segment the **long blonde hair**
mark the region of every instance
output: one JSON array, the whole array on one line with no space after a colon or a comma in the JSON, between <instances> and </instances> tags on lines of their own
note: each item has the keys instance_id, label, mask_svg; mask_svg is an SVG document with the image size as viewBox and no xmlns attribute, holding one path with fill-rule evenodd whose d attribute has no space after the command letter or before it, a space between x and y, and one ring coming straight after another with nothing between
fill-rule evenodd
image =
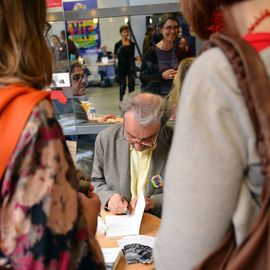
<instances>
[{"instance_id":1,"label":"long blonde hair","mask_svg":"<svg viewBox=\"0 0 270 270\"><path fill-rule=\"evenodd\" d=\"M175 77L173 81L173 84L172 89L169 94L168 97L168 101L171 107L176 106L177 106L179 101L182 85L187 72L189 68L194 60L194 57L190 57L186 58L181 61L179 66Z\"/></svg>"},{"instance_id":2,"label":"long blonde hair","mask_svg":"<svg viewBox=\"0 0 270 270\"><path fill-rule=\"evenodd\" d=\"M45 24L46 20L46 0L1 0L0 5L0 84L6 85L15 83L26 84L38 89L42 89L47 86L50 85L52 76L52 69L51 54L44 37Z\"/></svg>"}]
</instances>

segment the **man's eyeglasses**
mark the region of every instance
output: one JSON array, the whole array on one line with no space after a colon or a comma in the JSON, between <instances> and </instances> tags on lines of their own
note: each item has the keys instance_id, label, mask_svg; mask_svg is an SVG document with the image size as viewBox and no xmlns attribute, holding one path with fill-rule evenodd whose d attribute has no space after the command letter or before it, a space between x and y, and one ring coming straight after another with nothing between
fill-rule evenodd
<instances>
[{"instance_id":1,"label":"man's eyeglasses","mask_svg":"<svg viewBox=\"0 0 270 270\"><path fill-rule=\"evenodd\" d=\"M84 73L78 73L73 75L72 76L72 80L77 81L81 80L84 76Z\"/></svg>"},{"instance_id":2,"label":"man's eyeglasses","mask_svg":"<svg viewBox=\"0 0 270 270\"><path fill-rule=\"evenodd\" d=\"M156 147L157 143L158 135L159 137L160 130L156 133L151 136L150 136L146 138L136 138L134 137L130 134L126 132L124 126L123 127L123 131L122 138L127 141L132 145L138 143L144 146L149 147Z\"/></svg>"},{"instance_id":3,"label":"man's eyeglasses","mask_svg":"<svg viewBox=\"0 0 270 270\"><path fill-rule=\"evenodd\" d=\"M169 26L163 27L164 29L169 31L170 30L179 30L179 26L177 25L173 26Z\"/></svg>"}]
</instances>

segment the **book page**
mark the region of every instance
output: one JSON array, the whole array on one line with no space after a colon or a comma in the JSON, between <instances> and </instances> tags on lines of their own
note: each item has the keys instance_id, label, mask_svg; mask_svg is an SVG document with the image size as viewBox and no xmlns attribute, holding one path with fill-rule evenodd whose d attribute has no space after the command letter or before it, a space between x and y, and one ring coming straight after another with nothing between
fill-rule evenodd
<instances>
[{"instance_id":1,"label":"book page","mask_svg":"<svg viewBox=\"0 0 270 270\"><path fill-rule=\"evenodd\" d=\"M107 227L107 231L106 235L109 237L117 237L131 235L137 235L139 234L141 222L143 215L145 207L145 202L144 195L141 193L138 199L134 213L135 214L131 216L129 215L119 216L115 215L113 216L109 216L109 215L105 217L105 222Z\"/></svg>"}]
</instances>

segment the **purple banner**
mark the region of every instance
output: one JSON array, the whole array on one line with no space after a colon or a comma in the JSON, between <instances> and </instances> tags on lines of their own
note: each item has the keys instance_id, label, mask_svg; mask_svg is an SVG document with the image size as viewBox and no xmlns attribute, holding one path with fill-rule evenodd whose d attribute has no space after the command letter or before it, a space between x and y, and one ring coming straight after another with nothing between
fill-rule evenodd
<instances>
[{"instance_id":1,"label":"purple banner","mask_svg":"<svg viewBox=\"0 0 270 270\"><path fill-rule=\"evenodd\" d=\"M97 7L97 0L82 0L80 1L64 2L63 5L65 11L72 10L74 11L79 10L96 9Z\"/></svg>"}]
</instances>

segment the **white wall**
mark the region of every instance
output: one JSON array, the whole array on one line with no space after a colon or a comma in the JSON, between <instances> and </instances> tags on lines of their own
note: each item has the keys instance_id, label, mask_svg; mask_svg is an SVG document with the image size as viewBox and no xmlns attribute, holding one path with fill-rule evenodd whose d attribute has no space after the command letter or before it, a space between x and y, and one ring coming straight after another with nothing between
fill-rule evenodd
<instances>
[{"instance_id":1,"label":"white wall","mask_svg":"<svg viewBox=\"0 0 270 270\"><path fill-rule=\"evenodd\" d=\"M156 4L177 3L180 1L178 0L97 0L98 8L102 8L117 7L125 6L130 5L130 6L137 5Z\"/></svg>"},{"instance_id":2,"label":"white wall","mask_svg":"<svg viewBox=\"0 0 270 270\"><path fill-rule=\"evenodd\" d=\"M106 45L108 50L113 52L114 50L114 45L117 41L121 39L119 32L120 25L121 26L125 24L124 19L124 17L112 17L110 18L100 18L99 21L100 30L101 38L101 45ZM96 62L97 55L89 55L91 56L84 57L88 65L93 76L97 78L98 76L98 68Z\"/></svg>"},{"instance_id":3,"label":"white wall","mask_svg":"<svg viewBox=\"0 0 270 270\"><path fill-rule=\"evenodd\" d=\"M60 32L63 30L65 30L65 25L63 21L57 21L55 22L50 22L50 23L52 26L50 33L51 34L53 34L59 36L60 39Z\"/></svg>"},{"instance_id":4,"label":"white wall","mask_svg":"<svg viewBox=\"0 0 270 270\"><path fill-rule=\"evenodd\" d=\"M99 20L100 26L101 40L101 44L103 45L107 45L108 49L108 50L113 52L114 48L114 44L119 40L121 39L119 32L120 27L125 24L124 17L112 17L110 18L102 18Z\"/></svg>"},{"instance_id":5,"label":"white wall","mask_svg":"<svg viewBox=\"0 0 270 270\"><path fill-rule=\"evenodd\" d=\"M144 38L146 29L146 15L140 15L138 16L134 16L130 17L130 22L139 47L142 54L142 50L143 42ZM136 51L135 54L135 55L139 55Z\"/></svg>"},{"instance_id":6,"label":"white wall","mask_svg":"<svg viewBox=\"0 0 270 270\"><path fill-rule=\"evenodd\" d=\"M129 0L130 6L137 5L141 5L154 4L175 3L179 3L179 0Z\"/></svg>"},{"instance_id":7,"label":"white wall","mask_svg":"<svg viewBox=\"0 0 270 270\"><path fill-rule=\"evenodd\" d=\"M97 4L98 8L105 8L118 7L127 6L128 4L128 0L97 0Z\"/></svg>"}]
</instances>

